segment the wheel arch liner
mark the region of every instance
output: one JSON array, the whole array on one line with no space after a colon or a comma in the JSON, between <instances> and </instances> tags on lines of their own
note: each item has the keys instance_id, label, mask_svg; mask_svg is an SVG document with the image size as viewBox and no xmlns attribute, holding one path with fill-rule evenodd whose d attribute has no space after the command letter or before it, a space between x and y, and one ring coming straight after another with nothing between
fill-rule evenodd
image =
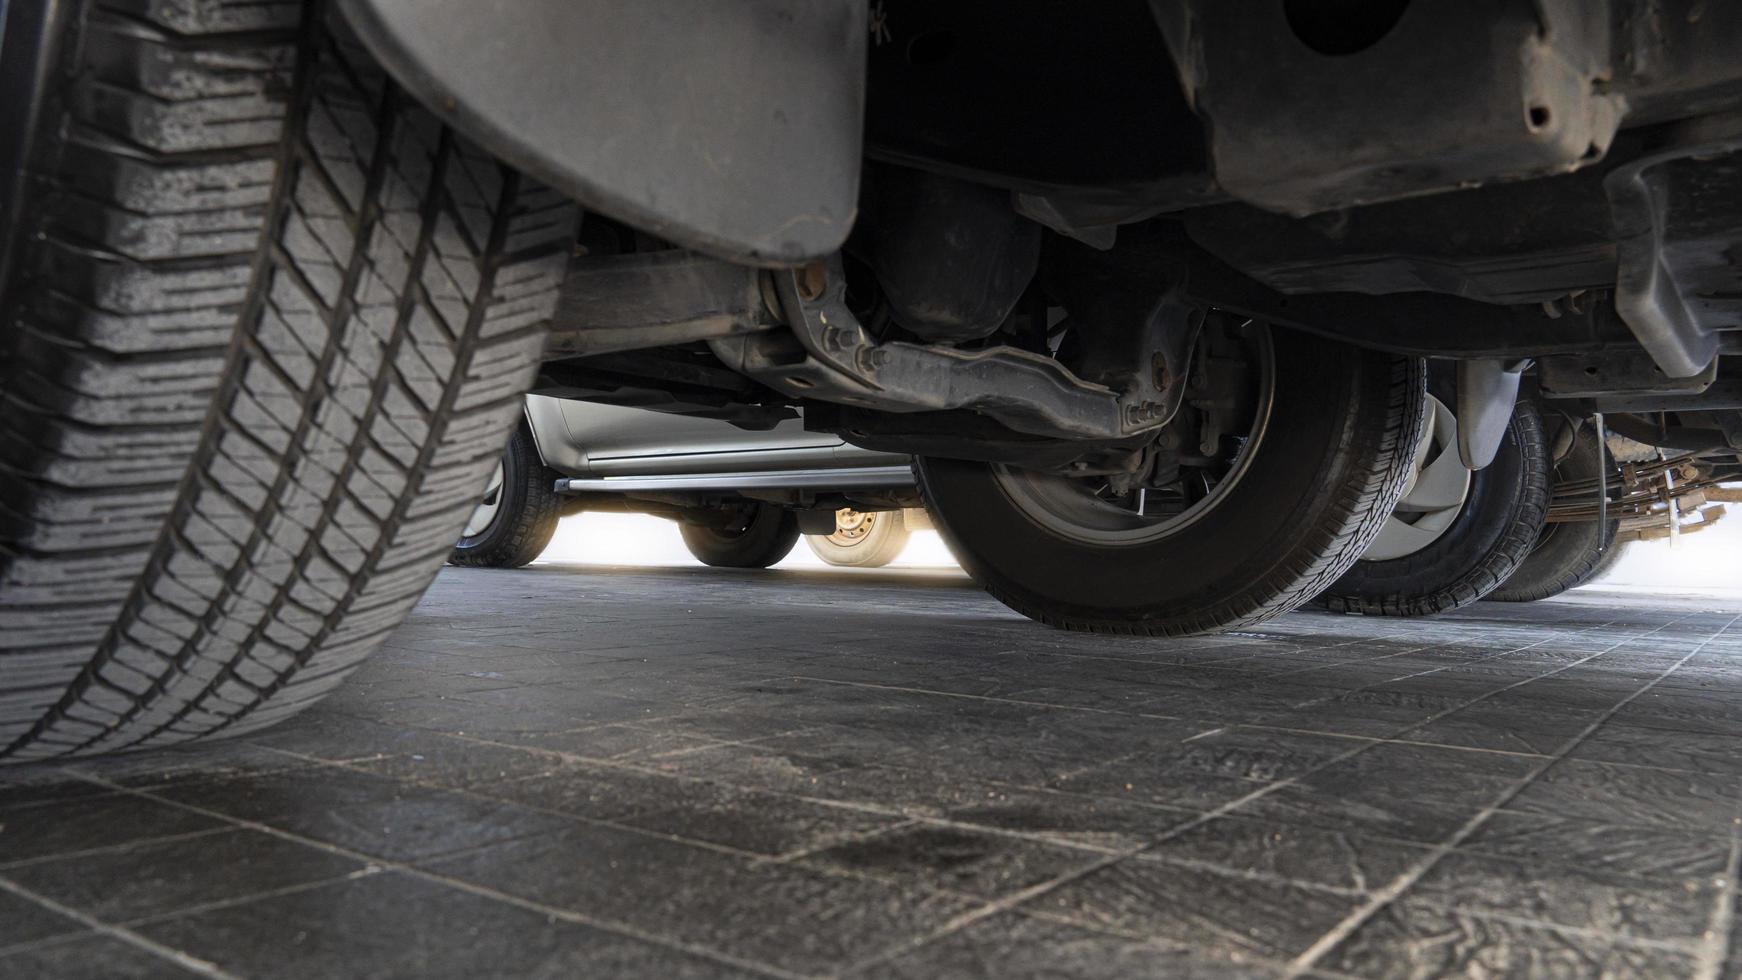
<instances>
[{"instance_id":1,"label":"wheel arch liner","mask_svg":"<svg viewBox=\"0 0 1742 980\"><path fill-rule=\"evenodd\" d=\"M657 0L337 0L350 23L374 54L410 92L460 130L511 164L598 210L672 241L729 259L762 265L795 265L839 250L855 218L862 144L867 42L865 0L745 0L729 3Z\"/></svg>"}]
</instances>

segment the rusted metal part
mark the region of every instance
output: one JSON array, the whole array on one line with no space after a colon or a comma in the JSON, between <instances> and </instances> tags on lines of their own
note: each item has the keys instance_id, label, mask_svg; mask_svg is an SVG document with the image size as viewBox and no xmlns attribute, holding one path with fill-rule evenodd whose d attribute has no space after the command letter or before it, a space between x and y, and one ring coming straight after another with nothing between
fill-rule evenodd
<instances>
[{"instance_id":1,"label":"rusted metal part","mask_svg":"<svg viewBox=\"0 0 1742 980\"><path fill-rule=\"evenodd\" d=\"M1599 482L1596 478L1563 482L1556 485L1547 518L1550 523L1569 523L1608 520L1619 520L1618 540L1654 540L1705 529L1722 517L1728 503L1742 503L1742 487L1720 484L1710 465L1691 454L1662 459L1626 463L1611 471L1602 488L1607 497L1599 501Z\"/></svg>"}]
</instances>

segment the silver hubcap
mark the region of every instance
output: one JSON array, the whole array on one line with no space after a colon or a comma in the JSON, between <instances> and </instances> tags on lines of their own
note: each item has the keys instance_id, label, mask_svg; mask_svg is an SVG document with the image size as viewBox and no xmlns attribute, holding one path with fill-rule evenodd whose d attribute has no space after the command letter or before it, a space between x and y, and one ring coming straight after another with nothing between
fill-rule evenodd
<instances>
[{"instance_id":1,"label":"silver hubcap","mask_svg":"<svg viewBox=\"0 0 1742 980\"><path fill-rule=\"evenodd\" d=\"M1467 502L1472 479L1471 472L1463 464L1457 450L1457 426L1455 414L1446 405L1430 395L1423 433L1413 458L1411 478L1402 497L1379 535L1363 555L1363 560L1376 561L1397 559L1421 551L1442 537Z\"/></svg>"},{"instance_id":2,"label":"silver hubcap","mask_svg":"<svg viewBox=\"0 0 1742 980\"><path fill-rule=\"evenodd\" d=\"M482 533L493 523L502 506L503 490L505 478L505 467L500 459L495 466L480 504L476 507L463 532L463 537L472 537Z\"/></svg>"}]
</instances>

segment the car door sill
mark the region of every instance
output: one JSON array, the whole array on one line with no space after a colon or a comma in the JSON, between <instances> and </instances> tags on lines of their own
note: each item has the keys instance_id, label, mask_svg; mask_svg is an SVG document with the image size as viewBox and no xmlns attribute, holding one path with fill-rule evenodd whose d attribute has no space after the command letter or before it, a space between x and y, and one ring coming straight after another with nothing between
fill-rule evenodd
<instances>
[{"instance_id":1,"label":"car door sill","mask_svg":"<svg viewBox=\"0 0 1742 980\"><path fill-rule=\"evenodd\" d=\"M908 487L914 484L912 469L907 466L866 467L814 469L707 474L684 474L590 478L565 478L557 481L556 490L560 493L635 492L687 490L732 491L758 489L802 489L835 490Z\"/></svg>"}]
</instances>

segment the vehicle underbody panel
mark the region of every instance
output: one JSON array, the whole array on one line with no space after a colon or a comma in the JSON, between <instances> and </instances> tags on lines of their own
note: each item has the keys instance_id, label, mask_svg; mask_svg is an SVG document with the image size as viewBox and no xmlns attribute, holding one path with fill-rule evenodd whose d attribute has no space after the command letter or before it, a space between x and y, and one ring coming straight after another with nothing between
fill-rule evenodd
<instances>
[{"instance_id":1,"label":"vehicle underbody panel","mask_svg":"<svg viewBox=\"0 0 1742 980\"><path fill-rule=\"evenodd\" d=\"M1257 320L1388 351L1470 361L1469 377L1512 379L1502 386L1467 384L1459 412L1472 439L1518 387L1570 409L1681 412L1732 407L1726 352L1742 353L1742 180L1742 5L1508 0L1376 0L1232 5L1193 0L1123 0L1091 7L1061 2L751 4L689 17L683 4L565 5L551 17L499 17L501 43L465 44L491 4L443 18L397 0L344 0L388 64L490 146L597 208L574 259L540 391L766 428L807 406L807 424L875 447L1064 465L1133 466L1132 449L1171 423L1193 379L1196 336L1208 314ZM729 110L695 94L694 80L718 77L736 56ZM675 112L686 153L626 120ZM685 66L682 71L633 71L626 62Z\"/></svg>"},{"instance_id":2,"label":"vehicle underbody panel","mask_svg":"<svg viewBox=\"0 0 1742 980\"><path fill-rule=\"evenodd\" d=\"M754 264L795 264L837 250L854 221L864 100L864 0L758 0L752 3L613 2L609 0L338 0L352 24L385 65L420 99L501 157L580 200L653 233Z\"/></svg>"}]
</instances>

